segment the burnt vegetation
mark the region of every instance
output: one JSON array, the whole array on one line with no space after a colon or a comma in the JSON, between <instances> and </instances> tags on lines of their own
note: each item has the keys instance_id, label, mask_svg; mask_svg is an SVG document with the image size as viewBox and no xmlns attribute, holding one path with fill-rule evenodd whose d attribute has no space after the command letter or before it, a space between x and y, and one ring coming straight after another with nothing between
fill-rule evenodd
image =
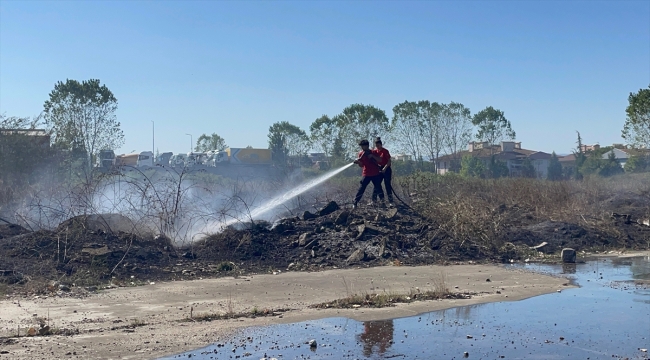
<instances>
[{"instance_id":1,"label":"burnt vegetation","mask_svg":"<svg viewBox=\"0 0 650 360\"><path fill-rule=\"evenodd\" d=\"M33 230L7 222L0 224L0 282L4 287L23 292L65 292L83 287L91 292L106 286L130 286L161 280L179 280L258 273L385 265L397 266L471 261L480 262L508 262L546 258L566 247L587 251L649 249L650 228L647 224L650 214L650 182L646 173L608 178L590 178L583 181L549 181L521 178L483 179L418 173L414 175L398 178L398 195L405 201L392 208L368 205L352 210L345 202L357 183L346 176L332 182L326 194L295 202L290 212L274 223L259 221L240 221L218 233L205 235L193 241L177 242L162 234L138 233L139 227L111 227L129 219L115 214L73 216L53 229Z\"/></svg>"}]
</instances>

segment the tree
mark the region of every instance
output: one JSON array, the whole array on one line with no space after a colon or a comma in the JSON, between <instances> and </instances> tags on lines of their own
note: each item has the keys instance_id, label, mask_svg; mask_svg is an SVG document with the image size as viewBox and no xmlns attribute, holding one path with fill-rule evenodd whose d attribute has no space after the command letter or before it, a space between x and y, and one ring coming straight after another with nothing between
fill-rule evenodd
<instances>
[{"instance_id":1,"label":"tree","mask_svg":"<svg viewBox=\"0 0 650 360\"><path fill-rule=\"evenodd\" d=\"M536 170L531 161L529 158L525 158L522 163L521 170L521 175L522 177L531 178L536 178L537 174Z\"/></svg>"},{"instance_id":2,"label":"tree","mask_svg":"<svg viewBox=\"0 0 650 360\"><path fill-rule=\"evenodd\" d=\"M442 112L442 122L441 126L442 130L442 136L444 148L449 155L459 154L460 150L466 147L471 138L473 129L471 119L471 114L470 110L460 103L451 102L451 103L444 105L444 108Z\"/></svg>"},{"instance_id":3,"label":"tree","mask_svg":"<svg viewBox=\"0 0 650 360\"><path fill-rule=\"evenodd\" d=\"M627 118L622 133L622 137L630 144L634 146L646 148L650 147L650 85L647 89L641 89L636 93L630 93L628 100L629 104L626 109Z\"/></svg>"},{"instance_id":4,"label":"tree","mask_svg":"<svg viewBox=\"0 0 650 360\"><path fill-rule=\"evenodd\" d=\"M310 126L310 139L313 145L324 153L328 157L332 155L333 147L336 139L340 139L340 129L335 121L326 115L323 115L314 121Z\"/></svg>"},{"instance_id":5,"label":"tree","mask_svg":"<svg viewBox=\"0 0 650 360\"><path fill-rule=\"evenodd\" d=\"M516 135L514 131L511 127L511 123L504 117L504 112L489 106L474 115L472 121L473 125L478 126L478 131L476 135L477 140L486 142L490 145L494 145L505 139L514 139Z\"/></svg>"},{"instance_id":6,"label":"tree","mask_svg":"<svg viewBox=\"0 0 650 360\"><path fill-rule=\"evenodd\" d=\"M92 79L80 82L69 79L65 82L57 82L53 90L49 95L49 100L45 101L43 114L45 122L51 129L54 143L59 147L65 149L82 151L87 154L89 167L92 163L92 157L96 155L103 149L114 149L120 147L124 142L124 136L119 123L116 119L117 100L111 91L97 79Z\"/></svg>"},{"instance_id":7,"label":"tree","mask_svg":"<svg viewBox=\"0 0 650 360\"><path fill-rule=\"evenodd\" d=\"M342 141L342 146L345 150L348 158L354 157L358 149L358 142L362 139L368 139L372 144L374 137L385 135L389 129L389 120L384 111L372 105L354 104L345 108L341 114L337 115L334 119L340 128L339 136Z\"/></svg>"},{"instance_id":8,"label":"tree","mask_svg":"<svg viewBox=\"0 0 650 360\"><path fill-rule=\"evenodd\" d=\"M562 166L555 152L553 152L550 159L548 168L547 173L547 179L553 181L561 180L563 177L563 171Z\"/></svg>"},{"instance_id":9,"label":"tree","mask_svg":"<svg viewBox=\"0 0 650 360\"><path fill-rule=\"evenodd\" d=\"M195 150L197 152L207 152L212 150L221 151L225 150L228 147L224 139L216 133L212 133L211 135L203 134L197 139Z\"/></svg>"},{"instance_id":10,"label":"tree","mask_svg":"<svg viewBox=\"0 0 650 360\"><path fill-rule=\"evenodd\" d=\"M586 175L599 175L605 177L611 176L622 173L623 169L616 159L611 147L605 147L591 152L589 156L580 167L580 173Z\"/></svg>"},{"instance_id":11,"label":"tree","mask_svg":"<svg viewBox=\"0 0 650 360\"><path fill-rule=\"evenodd\" d=\"M648 161L645 156L635 155L629 158L626 162L623 170L627 173L637 173L646 171L648 166Z\"/></svg>"},{"instance_id":12,"label":"tree","mask_svg":"<svg viewBox=\"0 0 650 360\"><path fill-rule=\"evenodd\" d=\"M509 169L506 163L497 159L495 155L491 156L487 171L489 176L492 178L497 178L506 177L510 175Z\"/></svg>"},{"instance_id":13,"label":"tree","mask_svg":"<svg viewBox=\"0 0 650 360\"><path fill-rule=\"evenodd\" d=\"M4 114L0 114L0 129L35 129L41 125L41 116L32 118L28 117L18 117L14 116L8 117Z\"/></svg>"},{"instance_id":14,"label":"tree","mask_svg":"<svg viewBox=\"0 0 650 360\"><path fill-rule=\"evenodd\" d=\"M438 158L444 147L443 138L443 113L445 106L436 102L431 103L425 100L418 103L419 112L421 117L421 125L420 134L421 138L420 143L430 160L433 161Z\"/></svg>"},{"instance_id":15,"label":"tree","mask_svg":"<svg viewBox=\"0 0 650 360\"><path fill-rule=\"evenodd\" d=\"M486 171L485 166L480 159L469 154L467 154L462 157L460 174L464 177L483 177Z\"/></svg>"},{"instance_id":16,"label":"tree","mask_svg":"<svg viewBox=\"0 0 650 360\"><path fill-rule=\"evenodd\" d=\"M290 157L297 158L299 159L308 152L311 146L308 135L301 129L297 126L285 121L274 123L269 129L269 149L271 149L273 158L276 163L284 165Z\"/></svg>"},{"instance_id":17,"label":"tree","mask_svg":"<svg viewBox=\"0 0 650 360\"><path fill-rule=\"evenodd\" d=\"M576 130L577 136L577 149L573 153L576 159L575 176L575 180L582 180L583 176L581 169L586 160L586 156L583 151L583 146L581 137L580 133Z\"/></svg>"},{"instance_id":18,"label":"tree","mask_svg":"<svg viewBox=\"0 0 650 360\"><path fill-rule=\"evenodd\" d=\"M423 128L423 112L421 111L423 107L428 107L428 102L420 102L418 103L406 101L393 107L393 117L391 125L391 130L392 136L395 140L397 146L403 151L408 154L412 154L417 159L420 157Z\"/></svg>"}]
</instances>

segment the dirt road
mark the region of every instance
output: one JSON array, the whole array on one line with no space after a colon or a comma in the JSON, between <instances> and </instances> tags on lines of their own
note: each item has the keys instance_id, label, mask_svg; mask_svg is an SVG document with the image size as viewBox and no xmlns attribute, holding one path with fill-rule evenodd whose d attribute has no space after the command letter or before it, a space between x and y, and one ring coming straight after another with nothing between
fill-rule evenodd
<instances>
[{"instance_id":1,"label":"dirt road","mask_svg":"<svg viewBox=\"0 0 650 360\"><path fill-rule=\"evenodd\" d=\"M82 298L68 297L10 298L0 301L0 336L15 336L19 328L22 337L31 326L38 330L38 321L48 321L51 328L80 331L76 336L44 336L5 338L0 344L0 358L23 359L45 358L150 359L201 347L220 340L243 327L294 322L336 316L341 316L363 321L408 316L424 312L465 305L489 302L518 300L567 288L567 280L499 266L485 265L456 265L452 266L422 266L416 267L392 266L358 269L332 270L320 272L283 272L276 275L257 275L243 277L171 282L135 287L106 290ZM346 297L352 294L377 293L406 293L417 288L423 291L433 288L435 280L445 273L447 287L452 291L467 291L481 293L471 299L416 302L379 309L338 309L316 310L307 306ZM249 312L255 309L292 309L272 316L203 322L183 320L206 313Z\"/></svg>"}]
</instances>

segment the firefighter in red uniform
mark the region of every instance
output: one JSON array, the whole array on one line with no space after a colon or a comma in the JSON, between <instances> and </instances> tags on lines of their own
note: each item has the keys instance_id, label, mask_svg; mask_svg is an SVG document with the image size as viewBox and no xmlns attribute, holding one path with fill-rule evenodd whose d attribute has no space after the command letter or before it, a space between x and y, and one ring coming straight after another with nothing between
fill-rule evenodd
<instances>
[{"instance_id":1,"label":"firefighter in red uniform","mask_svg":"<svg viewBox=\"0 0 650 360\"><path fill-rule=\"evenodd\" d=\"M391 161L391 157L388 149L384 148L380 137L377 137L375 143L375 148L372 152L376 155L380 157L380 161L378 161L383 182L386 190L386 194L388 198L389 204L392 207L393 199L392 176ZM373 201L376 200L373 192Z\"/></svg>"},{"instance_id":2,"label":"firefighter in red uniform","mask_svg":"<svg viewBox=\"0 0 650 360\"><path fill-rule=\"evenodd\" d=\"M362 167L362 179L360 183L361 185L355 197L354 206L356 208L364 193L369 183L373 182L373 200L379 197L380 201L384 202L384 194L381 185L382 177L380 171L379 161L381 161L381 158L373 153L369 148L369 144L368 140L362 140L358 143L362 150L358 153L358 159L353 162L361 167Z\"/></svg>"}]
</instances>

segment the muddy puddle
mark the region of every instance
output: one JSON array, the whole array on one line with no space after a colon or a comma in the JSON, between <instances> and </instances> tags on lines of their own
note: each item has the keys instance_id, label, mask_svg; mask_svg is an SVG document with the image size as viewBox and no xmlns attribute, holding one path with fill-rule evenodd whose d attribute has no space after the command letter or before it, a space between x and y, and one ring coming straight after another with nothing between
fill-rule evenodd
<instances>
[{"instance_id":1,"label":"muddy puddle","mask_svg":"<svg viewBox=\"0 0 650 360\"><path fill-rule=\"evenodd\" d=\"M608 359L616 358L648 359L648 353L641 350L650 348L650 257L597 259L573 266L528 264L519 266L533 271L565 275L581 287L514 302L491 303L461 307L427 313L412 317L380 321L359 322L344 318L334 318L290 324L245 329L229 341L163 359L193 358L198 359L413 359ZM312 339L316 340L317 347L311 347L307 342Z\"/></svg>"}]
</instances>

